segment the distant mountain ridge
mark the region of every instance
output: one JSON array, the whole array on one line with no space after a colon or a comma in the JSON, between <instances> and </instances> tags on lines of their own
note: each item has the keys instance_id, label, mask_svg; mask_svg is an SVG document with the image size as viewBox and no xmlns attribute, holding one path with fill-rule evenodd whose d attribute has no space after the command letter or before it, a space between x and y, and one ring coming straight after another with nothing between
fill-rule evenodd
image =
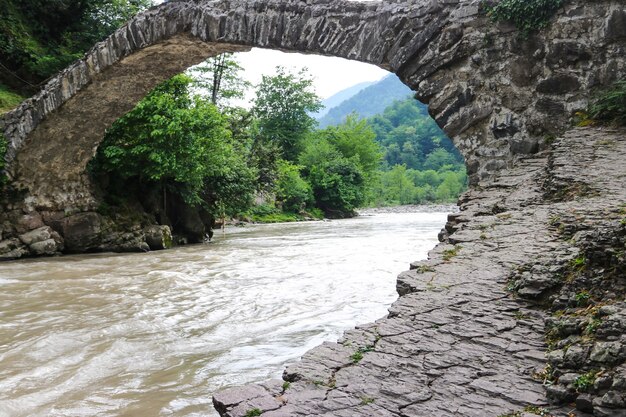
<instances>
[{"instance_id":1,"label":"distant mountain ridge","mask_svg":"<svg viewBox=\"0 0 626 417\"><path fill-rule=\"evenodd\" d=\"M322 101L322 106L324 106L321 110L315 113L311 114L311 116L318 120L323 117L332 109L339 105L343 102L349 99L364 89L374 84L378 81L367 81L355 85L345 89L337 93Z\"/></svg>"},{"instance_id":2,"label":"distant mountain ridge","mask_svg":"<svg viewBox=\"0 0 626 417\"><path fill-rule=\"evenodd\" d=\"M319 128L324 128L328 126L341 124L349 114L354 112L361 118L367 118L381 113L396 100L402 100L408 97L412 94L412 90L401 82L395 74L390 74L378 82L365 88L360 91L331 109L323 116L318 118Z\"/></svg>"}]
</instances>

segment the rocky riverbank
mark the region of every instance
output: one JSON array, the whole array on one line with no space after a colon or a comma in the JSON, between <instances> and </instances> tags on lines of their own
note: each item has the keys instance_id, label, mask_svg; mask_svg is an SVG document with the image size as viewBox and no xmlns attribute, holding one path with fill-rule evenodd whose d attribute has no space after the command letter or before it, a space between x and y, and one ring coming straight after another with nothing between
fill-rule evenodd
<instances>
[{"instance_id":1,"label":"rocky riverbank","mask_svg":"<svg viewBox=\"0 0 626 417\"><path fill-rule=\"evenodd\" d=\"M288 366L280 380L222 391L214 396L214 405L223 417L372 416L382 417L465 416L623 416L626 411L626 304L624 300L624 250L626 219L626 131L579 127L554 142L548 151L521 161L490 183L482 184L465 194L460 202L461 211L450 215L445 229L440 235L441 244L431 251L428 261L416 262L398 278L397 288L400 298L391 306L388 316L347 333L337 342L327 342L307 353L300 362Z\"/></svg>"}]
</instances>

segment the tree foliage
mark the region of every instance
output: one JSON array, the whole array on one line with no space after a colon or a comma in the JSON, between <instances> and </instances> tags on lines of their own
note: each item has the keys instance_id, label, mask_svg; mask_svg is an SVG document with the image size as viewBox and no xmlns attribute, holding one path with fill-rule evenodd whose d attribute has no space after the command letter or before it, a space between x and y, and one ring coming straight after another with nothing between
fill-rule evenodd
<instances>
[{"instance_id":1,"label":"tree foliage","mask_svg":"<svg viewBox=\"0 0 626 417\"><path fill-rule=\"evenodd\" d=\"M393 103L381 114L369 119L368 122L376 133L376 140L384 149L384 165L374 184L369 203L375 205L420 204L435 202L453 202L465 188L467 181L463 159L452 143L429 116L426 107L414 99L410 98Z\"/></svg>"},{"instance_id":2,"label":"tree foliage","mask_svg":"<svg viewBox=\"0 0 626 417\"><path fill-rule=\"evenodd\" d=\"M275 144L280 148L283 158L289 161L296 161L298 154L302 151L304 140L307 134L314 126L316 122L309 114L321 108L320 100L313 90L313 81L305 68L296 74L288 72L284 67L277 67L275 76L263 76L260 84L257 88L253 111L257 119L258 133L263 141Z\"/></svg>"},{"instance_id":3,"label":"tree foliage","mask_svg":"<svg viewBox=\"0 0 626 417\"><path fill-rule=\"evenodd\" d=\"M34 85L41 82L80 57L97 42L105 38L136 13L152 5L152 0L0 0L0 8L2 15L0 22L0 60L4 67L0 72L0 80L20 91L30 91Z\"/></svg>"},{"instance_id":4,"label":"tree foliage","mask_svg":"<svg viewBox=\"0 0 626 417\"><path fill-rule=\"evenodd\" d=\"M305 148L299 159L304 168L305 178L310 182L317 207L323 210L329 215L337 217L343 217L351 213L365 202L376 172L380 164L382 154L379 146L375 141L375 135L370 126L364 121L358 121L356 117L349 117L344 124L316 131L310 135Z\"/></svg>"},{"instance_id":5,"label":"tree foliage","mask_svg":"<svg viewBox=\"0 0 626 417\"><path fill-rule=\"evenodd\" d=\"M227 122L212 103L189 95L189 87L192 81L188 76L178 75L158 86L129 113L114 123L108 131L96 157L94 170L105 172L123 179L135 179L144 184L150 184L166 189L179 195L190 205L207 204L214 210L230 211L249 200L254 174L232 141Z\"/></svg>"},{"instance_id":6,"label":"tree foliage","mask_svg":"<svg viewBox=\"0 0 626 417\"><path fill-rule=\"evenodd\" d=\"M301 173L302 167L298 166L286 161L282 160L277 163L278 171L276 185L276 198L284 210L289 212L298 213L302 212L307 206L312 204L313 200L313 196L310 184L302 178Z\"/></svg>"},{"instance_id":7,"label":"tree foliage","mask_svg":"<svg viewBox=\"0 0 626 417\"><path fill-rule=\"evenodd\" d=\"M190 69L189 73L194 80L194 91L208 99L214 104L221 108L225 108L235 99L243 99L247 90L252 84L244 79L241 74L243 69L232 53L223 53L214 57L208 58L205 62Z\"/></svg>"}]
</instances>

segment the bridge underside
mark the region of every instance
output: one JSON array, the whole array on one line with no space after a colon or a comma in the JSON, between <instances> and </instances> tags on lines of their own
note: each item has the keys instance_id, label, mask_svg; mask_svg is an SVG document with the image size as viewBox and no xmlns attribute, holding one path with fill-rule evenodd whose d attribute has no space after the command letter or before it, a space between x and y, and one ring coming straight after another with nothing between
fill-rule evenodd
<instances>
[{"instance_id":1,"label":"bridge underside","mask_svg":"<svg viewBox=\"0 0 626 417\"><path fill-rule=\"evenodd\" d=\"M109 69L98 74L72 99L46 117L26 139L21 147L28 151L18 153L12 164L13 181L12 185L19 189L27 189L31 198L29 202L35 209L56 211L68 208L83 210L93 210L97 205L97 199L85 170L88 163L95 154L99 141L93 138L102 138L106 129L122 115L129 111L150 91L161 82L212 56L227 52L247 51L251 48L223 43L206 43L187 33L181 33L160 43L148 46L112 65Z\"/></svg>"}]
</instances>

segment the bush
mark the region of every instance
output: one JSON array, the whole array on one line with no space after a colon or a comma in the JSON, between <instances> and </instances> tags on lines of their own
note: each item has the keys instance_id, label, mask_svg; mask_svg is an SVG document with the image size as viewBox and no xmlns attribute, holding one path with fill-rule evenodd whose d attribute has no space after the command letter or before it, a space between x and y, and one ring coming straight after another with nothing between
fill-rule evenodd
<instances>
[{"instance_id":1,"label":"bush","mask_svg":"<svg viewBox=\"0 0 626 417\"><path fill-rule=\"evenodd\" d=\"M24 99L24 97L9 91L6 87L0 84L0 114L7 112L13 109L19 105Z\"/></svg>"},{"instance_id":2,"label":"bush","mask_svg":"<svg viewBox=\"0 0 626 417\"><path fill-rule=\"evenodd\" d=\"M300 175L301 167L282 160L278 162L278 176L276 184L276 194L277 200L282 204L283 210L296 213L300 213L311 203L313 199L311 187Z\"/></svg>"},{"instance_id":3,"label":"bush","mask_svg":"<svg viewBox=\"0 0 626 417\"><path fill-rule=\"evenodd\" d=\"M520 31L521 37L528 37L531 33L547 26L550 20L555 13L563 4L565 0L502 0L494 6L486 6L488 16L494 21L498 22L507 21L513 23Z\"/></svg>"},{"instance_id":4,"label":"bush","mask_svg":"<svg viewBox=\"0 0 626 417\"><path fill-rule=\"evenodd\" d=\"M618 125L626 126L626 80L622 80L615 83L610 89L599 96L592 105L590 109L590 115L592 119Z\"/></svg>"},{"instance_id":5,"label":"bush","mask_svg":"<svg viewBox=\"0 0 626 417\"><path fill-rule=\"evenodd\" d=\"M322 164L311 167L308 177L311 185L317 206L325 212L329 217L343 217L352 215L355 209L361 206L365 200L365 180L362 172L359 166L353 161L349 159L339 157Z\"/></svg>"}]
</instances>

